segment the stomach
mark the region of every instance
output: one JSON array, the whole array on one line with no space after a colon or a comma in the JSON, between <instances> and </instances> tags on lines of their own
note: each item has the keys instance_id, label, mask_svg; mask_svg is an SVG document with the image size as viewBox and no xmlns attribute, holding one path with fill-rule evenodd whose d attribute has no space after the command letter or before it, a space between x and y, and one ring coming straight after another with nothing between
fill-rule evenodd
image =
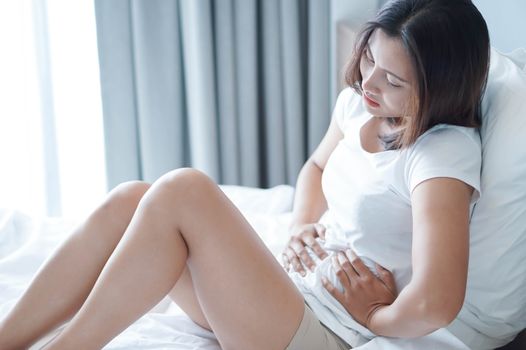
<instances>
[{"instance_id":1,"label":"stomach","mask_svg":"<svg viewBox=\"0 0 526 350\"><path fill-rule=\"evenodd\" d=\"M307 248L309 254L316 264L314 271L311 271L306 268L306 275L304 276L295 271L289 271L288 275L302 294L305 300L316 315L320 321L341 337L352 345L346 335L360 333L364 338L371 339L374 335L369 330L357 322L353 318L339 302L326 290L321 281L322 276L326 277L336 288L343 292L343 286L336 275L334 267L331 261L331 256L342 250L333 246L326 246L324 240L318 239L319 243L327 252L329 256L323 259L318 258L311 249ZM362 259L367 262L371 264L370 259Z\"/></svg>"}]
</instances>

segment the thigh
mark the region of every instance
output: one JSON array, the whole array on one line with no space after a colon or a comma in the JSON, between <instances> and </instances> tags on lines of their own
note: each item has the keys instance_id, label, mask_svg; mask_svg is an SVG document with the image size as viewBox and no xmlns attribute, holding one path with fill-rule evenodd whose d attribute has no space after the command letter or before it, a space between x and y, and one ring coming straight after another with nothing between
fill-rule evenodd
<instances>
[{"instance_id":1,"label":"thigh","mask_svg":"<svg viewBox=\"0 0 526 350\"><path fill-rule=\"evenodd\" d=\"M217 185L202 173L190 170L183 172L178 172L167 178L166 187L158 186L158 198L164 196L167 203L172 203L173 212L159 213L160 217L171 216L177 230L183 237L188 249L187 264L190 271L195 291L207 320L217 337L223 349L248 349L283 350L290 342L302 320L304 309L303 297L278 262L234 204L227 198ZM156 205L156 208L170 208L161 201L162 205Z\"/></svg>"},{"instance_id":2,"label":"thigh","mask_svg":"<svg viewBox=\"0 0 526 350\"><path fill-rule=\"evenodd\" d=\"M187 267L183 272L172 289L168 294L171 299L197 324L205 329L212 330L203 312L196 295L190 272Z\"/></svg>"}]
</instances>

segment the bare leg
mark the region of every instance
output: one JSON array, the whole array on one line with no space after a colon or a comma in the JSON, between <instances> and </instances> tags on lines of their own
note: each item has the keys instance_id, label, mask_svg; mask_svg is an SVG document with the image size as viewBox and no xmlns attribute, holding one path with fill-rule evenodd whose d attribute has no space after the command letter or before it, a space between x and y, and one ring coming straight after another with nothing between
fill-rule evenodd
<instances>
[{"instance_id":1,"label":"bare leg","mask_svg":"<svg viewBox=\"0 0 526 350\"><path fill-rule=\"evenodd\" d=\"M0 329L0 348L4 349L15 348L26 348L48 332L68 320L80 307L89 293L104 265L116 246L129 223L138 202L148 187L143 188L139 182L122 184L111 192L103 204L90 215L57 250L53 255L40 269L28 288L12 310L2 322Z\"/></svg>"},{"instance_id":2,"label":"bare leg","mask_svg":"<svg viewBox=\"0 0 526 350\"><path fill-rule=\"evenodd\" d=\"M114 337L147 311L168 293L188 265L198 299L209 323L217 337L223 349L284 349L289 343L303 316L304 305L302 296L242 215L214 183L200 172L190 169L180 169L164 176L151 187L141 201L123 238L110 258L85 303L62 334L47 349L100 349Z\"/></svg>"},{"instance_id":3,"label":"bare leg","mask_svg":"<svg viewBox=\"0 0 526 350\"><path fill-rule=\"evenodd\" d=\"M145 182L134 181L121 184L112 191L102 205L93 212L73 233L41 268L24 294L13 309L0 323L0 349L20 349L27 348L50 331L71 318L79 309L84 302L109 257L119 242L135 211L139 201L150 186ZM205 328L209 327L198 304L192 288L190 274L186 269L185 276L170 295L193 320ZM67 280L67 288L60 288Z\"/></svg>"},{"instance_id":4,"label":"bare leg","mask_svg":"<svg viewBox=\"0 0 526 350\"><path fill-rule=\"evenodd\" d=\"M168 295L194 322L202 327L212 331L211 327L203 312L202 308L195 292L190 272L188 268L186 268Z\"/></svg>"}]
</instances>

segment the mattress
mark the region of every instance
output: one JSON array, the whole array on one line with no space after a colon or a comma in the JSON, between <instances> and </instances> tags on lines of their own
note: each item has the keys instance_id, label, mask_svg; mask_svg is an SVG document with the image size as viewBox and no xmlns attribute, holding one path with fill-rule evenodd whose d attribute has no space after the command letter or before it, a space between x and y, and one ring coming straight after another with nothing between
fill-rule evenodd
<instances>
[{"instance_id":1,"label":"mattress","mask_svg":"<svg viewBox=\"0 0 526 350\"><path fill-rule=\"evenodd\" d=\"M33 217L17 210L2 208L0 212L0 317L4 315L12 308L44 261L72 231L79 222L73 219L63 218ZM106 345L105 349L139 349L220 350L220 346L213 333L197 325L174 303L167 296L147 313ZM222 185L221 188L239 209L277 258L288 239L287 229L291 218L294 188L285 184L268 189ZM468 349L444 328L426 336L415 339L398 339L379 337L355 349L390 349L456 349L463 350ZM64 325L51 332L32 346L30 350L38 350L60 331Z\"/></svg>"}]
</instances>

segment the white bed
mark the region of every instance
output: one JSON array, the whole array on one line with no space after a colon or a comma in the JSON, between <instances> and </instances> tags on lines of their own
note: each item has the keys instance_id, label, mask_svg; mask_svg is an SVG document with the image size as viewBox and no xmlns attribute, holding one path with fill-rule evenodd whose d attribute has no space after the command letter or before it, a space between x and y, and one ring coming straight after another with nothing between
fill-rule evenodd
<instances>
[{"instance_id":1,"label":"white bed","mask_svg":"<svg viewBox=\"0 0 526 350\"><path fill-rule=\"evenodd\" d=\"M52 253L71 231L78 222L66 218L58 219L30 217L19 211L0 208L0 315L5 315L28 285L41 264ZM105 349L138 349L219 350L220 347L213 334L193 323L178 307L166 297L148 313L138 320L106 346ZM282 185L267 190L234 186L220 186L229 198L235 203L275 255L279 254L287 239L287 229L291 214L294 189L290 186ZM377 338L358 349L467 349L462 343L444 329L415 341L399 339ZM31 350L39 349L61 329L59 328L34 345Z\"/></svg>"},{"instance_id":2,"label":"white bed","mask_svg":"<svg viewBox=\"0 0 526 350\"><path fill-rule=\"evenodd\" d=\"M526 176L526 64L526 49L521 49L507 56L492 50L492 64L487 92L483 102L484 124L481 133L483 147L482 196L477 205L470 226L479 238L471 247L474 255L483 257L478 274L484 276L469 281L481 284L472 286L469 297L480 306L479 310L490 310L496 321L486 327L505 343L513 338L517 332L526 327L526 264ZM66 219L31 218L15 210L0 209L0 317L6 314L27 286L41 264L69 233L76 222ZM196 325L173 303L166 298L107 345L106 349L145 349L216 350L220 348L213 334ZM238 207L275 255L279 254L287 239L287 229L290 218L294 191L292 187L283 185L266 190L233 186L221 186L225 192ZM357 348L362 350L431 349L469 349L445 328L426 336L412 340L379 337ZM525 349L526 338L524 331L522 337L507 349ZM38 349L51 337L52 333L31 348ZM340 34L343 39L352 32L343 29ZM491 276L491 283L487 282L487 276Z\"/></svg>"}]
</instances>

